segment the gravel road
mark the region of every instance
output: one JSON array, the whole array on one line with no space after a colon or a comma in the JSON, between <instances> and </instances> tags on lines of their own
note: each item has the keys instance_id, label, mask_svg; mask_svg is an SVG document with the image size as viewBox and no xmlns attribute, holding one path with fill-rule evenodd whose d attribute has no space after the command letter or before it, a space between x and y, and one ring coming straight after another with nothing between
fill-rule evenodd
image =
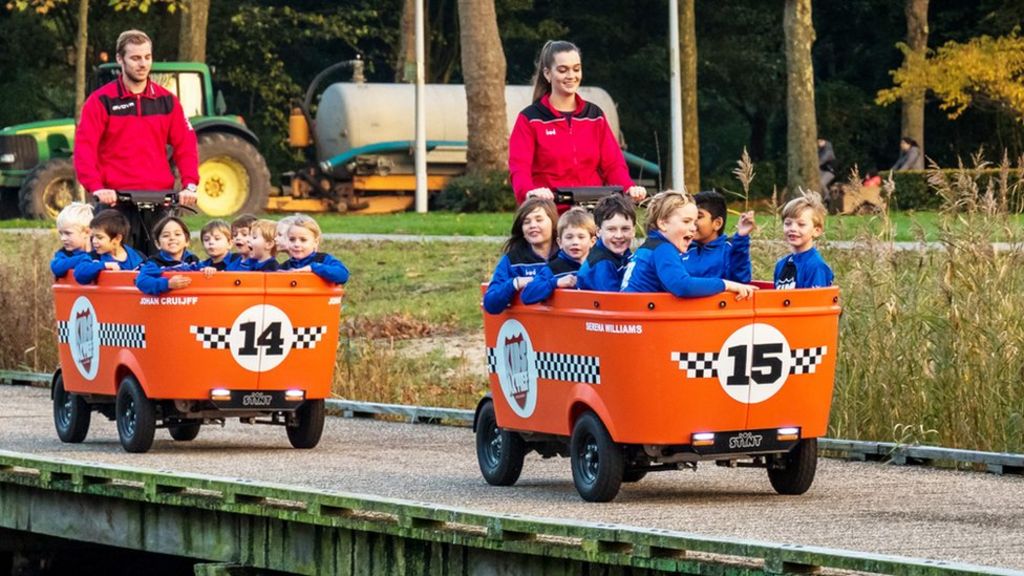
<instances>
[{"instance_id":1,"label":"gravel road","mask_svg":"<svg viewBox=\"0 0 1024 576\"><path fill-rule=\"evenodd\" d=\"M0 448L42 456L251 479L377 495L488 511L672 529L693 533L958 561L1024 570L1024 477L826 460L820 461L816 482L807 494L797 497L780 497L773 492L763 470L702 466L698 471L656 472L637 484L626 485L614 503L586 504L575 493L567 460L528 456L521 481L511 489L486 486L477 467L472 432L466 428L391 423L362 419L329 418L321 445L313 451L292 450L282 429L229 422L225 428L206 427L192 443L174 443L162 429L151 453L131 455L121 451L114 425L95 413L88 440L78 445L61 444L54 433L48 390L5 386L0 391Z\"/></svg>"}]
</instances>

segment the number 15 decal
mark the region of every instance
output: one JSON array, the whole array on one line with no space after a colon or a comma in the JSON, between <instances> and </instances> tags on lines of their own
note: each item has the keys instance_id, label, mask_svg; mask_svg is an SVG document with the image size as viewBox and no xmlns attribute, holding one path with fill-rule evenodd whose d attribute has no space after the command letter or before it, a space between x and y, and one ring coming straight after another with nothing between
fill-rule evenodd
<instances>
[{"instance_id":1,"label":"number 15 decal","mask_svg":"<svg viewBox=\"0 0 1024 576\"><path fill-rule=\"evenodd\" d=\"M767 324L752 324L743 327L732 334L725 342L718 357L717 374L722 387L727 394L736 400L745 403L759 403L771 397L781 389L790 374L791 349L784 335L776 328Z\"/></svg>"}]
</instances>

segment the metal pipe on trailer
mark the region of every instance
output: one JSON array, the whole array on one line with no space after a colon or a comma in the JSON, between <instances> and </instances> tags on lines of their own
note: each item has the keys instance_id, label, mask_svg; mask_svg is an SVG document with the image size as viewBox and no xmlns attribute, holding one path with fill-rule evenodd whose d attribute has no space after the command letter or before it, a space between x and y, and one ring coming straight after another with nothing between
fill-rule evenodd
<instances>
[{"instance_id":1,"label":"metal pipe on trailer","mask_svg":"<svg viewBox=\"0 0 1024 576\"><path fill-rule=\"evenodd\" d=\"M415 41L416 63L415 134L415 179L416 183L415 202L416 213L426 213L428 198L427 183L426 160L425 85L425 73L424 60L425 56L424 41L424 13L423 0L415 0Z\"/></svg>"},{"instance_id":2,"label":"metal pipe on trailer","mask_svg":"<svg viewBox=\"0 0 1024 576\"><path fill-rule=\"evenodd\" d=\"M678 0L669 0L669 36L670 76L671 131L672 151L672 188L682 191L685 187L684 170L681 91L681 80L679 38L679 19Z\"/></svg>"}]
</instances>

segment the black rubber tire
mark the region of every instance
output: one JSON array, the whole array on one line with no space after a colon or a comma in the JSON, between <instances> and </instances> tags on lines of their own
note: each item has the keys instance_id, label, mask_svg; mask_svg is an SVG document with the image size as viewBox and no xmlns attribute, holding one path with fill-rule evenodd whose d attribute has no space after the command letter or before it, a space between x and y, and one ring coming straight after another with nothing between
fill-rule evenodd
<instances>
[{"instance_id":1,"label":"black rubber tire","mask_svg":"<svg viewBox=\"0 0 1024 576\"><path fill-rule=\"evenodd\" d=\"M480 409L476 430L476 448L479 467L486 483L496 486L510 486L516 483L522 472L527 445L519 434L499 428L497 424L493 402L488 401Z\"/></svg>"},{"instance_id":2,"label":"black rubber tire","mask_svg":"<svg viewBox=\"0 0 1024 576\"><path fill-rule=\"evenodd\" d=\"M72 160L68 158L54 158L36 167L28 176L19 191L19 207L22 217L29 219L55 219L61 208L74 201L86 202L85 189L78 185Z\"/></svg>"},{"instance_id":3,"label":"black rubber tire","mask_svg":"<svg viewBox=\"0 0 1024 576\"><path fill-rule=\"evenodd\" d=\"M570 456L573 479L578 492L583 499L592 502L610 502L618 493L624 476L624 457L622 448L614 442L601 420L591 411L580 416L573 428L570 444Z\"/></svg>"},{"instance_id":4,"label":"black rubber tire","mask_svg":"<svg viewBox=\"0 0 1024 576\"><path fill-rule=\"evenodd\" d=\"M623 471L622 483L633 483L638 482L644 478L645 478L648 472L645 470L630 470L628 469Z\"/></svg>"},{"instance_id":5,"label":"black rubber tire","mask_svg":"<svg viewBox=\"0 0 1024 576\"><path fill-rule=\"evenodd\" d=\"M168 431L171 437L176 441L183 442L192 441L198 436L201 426L201 422L183 422L185 423L173 424L168 424Z\"/></svg>"},{"instance_id":6,"label":"black rubber tire","mask_svg":"<svg viewBox=\"0 0 1024 576\"><path fill-rule=\"evenodd\" d=\"M143 453L148 451L152 446L154 438L156 421L154 405L147 397L135 377L129 373L121 380L116 397L116 421L118 433L122 446L127 453Z\"/></svg>"},{"instance_id":7,"label":"black rubber tire","mask_svg":"<svg viewBox=\"0 0 1024 576\"><path fill-rule=\"evenodd\" d=\"M777 493L785 495L799 495L805 493L810 487L815 477L817 458L817 442L815 438L801 440L789 453L776 457L775 462L770 462L767 472L771 484Z\"/></svg>"},{"instance_id":8,"label":"black rubber tire","mask_svg":"<svg viewBox=\"0 0 1024 576\"><path fill-rule=\"evenodd\" d=\"M198 191L200 211L211 217L226 217L236 213L252 213L257 214L265 211L271 187L271 179L269 169L264 158L256 147L244 138L238 135L222 132L206 132L199 135L198 144L200 172L204 171L203 163L214 161L218 158L229 158L243 169L248 179L248 195L238 203L236 209L203 210L203 206L207 205L205 198L219 194L220 186L217 182L211 182L201 179Z\"/></svg>"},{"instance_id":9,"label":"black rubber tire","mask_svg":"<svg viewBox=\"0 0 1024 576\"><path fill-rule=\"evenodd\" d=\"M325 400L306 400L296 411L297 426L286 426L288 438L292 446L297 449L310 449L316 447L322 436L325 419Z\"/></svg>"},{"instance_id":10,"label":"black rubber tire","mask_svg":"<svg viewBox=\"0 0 1024 576\"><path fill-rule=\"evenodd\" d=\"M91 406L78 394L66 392L64 388L62 374L57 374L53 389L53 413L55 426L58 436L63 443L81 443L87 436L91 420Z\"/></svg>"}]
</instances>

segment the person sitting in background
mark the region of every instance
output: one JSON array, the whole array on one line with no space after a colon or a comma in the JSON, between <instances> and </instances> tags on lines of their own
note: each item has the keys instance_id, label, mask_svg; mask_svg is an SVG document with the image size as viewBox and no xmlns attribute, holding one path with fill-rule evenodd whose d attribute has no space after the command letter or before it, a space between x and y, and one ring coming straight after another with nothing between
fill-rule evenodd
<instances>
[{"instance_id":1,"label":"person sitting in background","mask_svg":"<svg viewBox=\"0 0 1024 576\"><path fill-rule=\"evenodd\" d=\"M56 224L62 247L55 254L50 264L51 270L56 279L61 279L77 265L90 259L87 251L90 239L90 229L89 224L93 217L93 209L91 205L79 202L72 202L61 210L57 217Z\"/></svg>"},{"instance_id":2,"label":"person sitting in background","mask_svg":"<svg viewBox=\"0 0 1024 576\"><path fill-rule=\"evenodd\" d=\"M131 247L124 244L126 239L130 237L130 225L128 220L121 212L113 210L104 210L95 216L91 222L93 251L88 260L77 265L74 270L74 277L79 284L92 284L104 270L116 271L121 270L135 270L143 263L144 257Z\"/></svg>"},{"instance_id":3,"label":"person sitting in background","mask_svg":"<svg viewBox=\"0 0 1024 576\"><path fill-rule=\"evenodd\" d=\"M557 226L557 240L560 250L522 291L521 299L524 304L533 304L547 299L553 294L556 288L575 288L577 284L577 273L595 242L596 228L592 215L580 207L575 207L560 215Z\"/></svg>"},{"instance_id":4,"label":"person sitting in background","mask_svg":"<svg viewBox=\"0 0 1024 576\"><path fill-rule=\"evenodd\" d=\"M822 195L826 192L831 184L836 180L836 158L831 141L818 137L817 142L820 182Z\"/></svg>"},{"instance_id":5,"label":"person sitting in background","mask_svg":"<svg viewBox=\"0 0 1024 576\"><path fill-rule=\"evenodd\" d=\"M924 170L924 159L918 143L913 138L907 137L902 137L900 143L900 154L896 163L893 165L892 170L896 171L911 170Z\"/></svg>"}]
</instances>

